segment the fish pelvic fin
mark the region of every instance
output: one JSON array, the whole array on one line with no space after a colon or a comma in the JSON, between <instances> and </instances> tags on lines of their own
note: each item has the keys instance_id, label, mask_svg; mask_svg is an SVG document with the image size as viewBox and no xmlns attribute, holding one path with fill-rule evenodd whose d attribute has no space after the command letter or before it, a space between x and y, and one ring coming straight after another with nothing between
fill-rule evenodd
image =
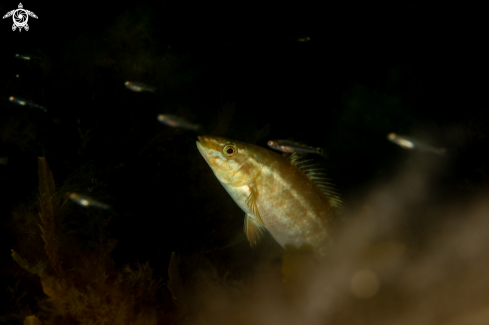
<instances>
[{"instance_id":1,"label":"fish pelvic fin","mask_svg":"<svg viewBox=\"0 0 489 325\"><path fill-rule=\"evenodd\" d=\"M300 169L321 191L328 199L330 205L337 213L341 214L345 208L345 204L342 198L338 192L335 186L330 179L326 177L324 170L318 163L311 159L304 159L303 155L297 152L291 153L284 153L283 156L293 165Z\"/></svg>"},{"instance_id":2,"label":"fish pelvic fin","mask_svg":"<svg viewBox=\"0 0 489 325\"><path fill-rule=\"evenodd\" d=\"M248 214L245 215L244 224L244 232L246 235L251 247L254 248L259 242L263 236L266 230L266 228L258 223L254 217Z\"/></svg>"},{"instance_id":3,"label":"fish pelvic fin","mask_svg":"<svg viewBox=\"0 0 489 325\"><path fill-rule=\"evenodd\" d=\"M253 215L247 214L245 216L244 227L244 231L252 248L258 244L266 230L265 226L261 218L256 202L257 194L255 189L250 186L250 193L248 197L245 202L250 209Z\"/></svg>"},{"instance_id":4,"label":"fish pelvic fin","mask_svg":"<svg viewBox=\"0 0 489 325\"><path fill-rule=\"evenodd\" d=\"M262 220L258 209L256 203L256 199L257 195L256 194L256 190L254 190L250 185L250 194L246 200L245 202L247 206L252 210L253 216L256 221L261 227L265 227L265 226Z\"/></svg>"}]
</instances>

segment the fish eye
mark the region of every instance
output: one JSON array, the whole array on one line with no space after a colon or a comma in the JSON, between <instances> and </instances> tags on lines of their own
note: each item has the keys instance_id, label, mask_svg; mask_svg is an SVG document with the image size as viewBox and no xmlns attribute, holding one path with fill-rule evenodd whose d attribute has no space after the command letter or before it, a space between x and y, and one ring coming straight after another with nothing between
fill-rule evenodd
<instances>
[{"instance_id":1,"label":"fish eye","mask_svg":"<svg viewBox=\"0 0 489 325\"><path fill-rule=\"evenodd\" d=\"M224 145L223 152L227 157L233 157L237 154L237 150L235 146L230 144L225 146Z\"/></svg>"}]
</instances>

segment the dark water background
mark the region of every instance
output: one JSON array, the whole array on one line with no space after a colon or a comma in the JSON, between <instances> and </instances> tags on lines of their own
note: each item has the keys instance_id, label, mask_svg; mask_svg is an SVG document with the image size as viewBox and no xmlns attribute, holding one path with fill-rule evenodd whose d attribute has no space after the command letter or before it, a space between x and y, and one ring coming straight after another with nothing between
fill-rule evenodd
<instances>
[{"instance_id":1,"label":"dark water background","mask_svg":"<svg viewBox=\"0 0 489 325\"><path fill-rule=\"evenodd\" d=\"M346 4L321 6L309 3L271 5L231 4L224 6L212 3L188 4L172 3L159 4L141 1L127 4L91 2L75 4L25 2L23 7L36 13L40 19L29 18L30 31L11 32L11 17L0 22L0 157L9 157L9 164L0 168L0 233L1 297L8 302L19 298L6 287L15 286L26 275L10 257L10 248L28 251L28 245L10 216L18 206L35 206L38 192L37 157L46 157L58 186L84 193L97 184L91 195L113 206L120 213L116 218L98 211L83 212L83 218L65 222L81 242L103 236L118 239L117 247L111 255L117 265L149 261L157 277L167 278L167 268L171 252L188 255L225 245L242 234L243 214L217 181L196 148L196 132L166 127L156 120L157 113L177 114L210 130L220 130L218 135L263 146L271 139L292 139L325 148L331 158L324 163L330 176L348 201L353 201L368 185L395 174L409 154L385 140L389 132L408 134L419 131L429 135L434 142L452 149L445 180L447 193L456 196L467 195L459 183L468 183L483 187L488 185L489 141L487 103L479 99L488 89L481 80L486 78L483 45L478 39L478 19L461 21L456 8L420 7L406 3L392 6ZM257 254L242 242L235 251L212 257L225 266L240 259L239 266L229 268L237 277L251 269ZM140 81L159 88L155 93L134 93L123 87L126 80ZM47 108L48 112L17 106L8 101L9 96L23 97ZM13 57L17 53L44 56L46 60L23 61ZM17 7L17 3L1 1L2 15ZM235 109L228 124L222 108L234 104ZM10 313L12 306L4 303L0 309L0 314ZM296 41L302 34L312 39L304 43ZM36 305L24 296L22 303ZM73 205L74 214L83 208Z\"/></svg>"}]
</instances>

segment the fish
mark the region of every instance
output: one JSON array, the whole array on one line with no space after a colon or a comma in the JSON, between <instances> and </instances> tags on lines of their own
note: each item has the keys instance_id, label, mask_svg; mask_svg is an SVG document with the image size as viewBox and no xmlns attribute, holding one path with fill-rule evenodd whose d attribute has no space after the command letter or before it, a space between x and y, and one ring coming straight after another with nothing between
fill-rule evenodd
<instances>
[{"instance_id":1,"label":"fish","mask_svg":"<svg viewBox=\"0 0 489 325\"><path fill-rule=\"evenodd\" d=\"M266 144L273 149L289 153L293 152L314 153L318 154L324 157L324 158L328 158L323 149L322 148L309 146L301 143L288 140L271 140Z\"/></svg>"},{"instance_id":2,"label":"fish","mask_svg":"<svg viewBox=\"0 0 489 325\"><path fill-rule=\"evenodd\" d=\"M38 60L46 60L43 58L35 55L23 54L15 54L15 57L19 59L26 60L33 60L31 59Z\"/></svg>"},{"instance_id":3,"label":"fish","mask_svg":"<svg viewBox=\"0 0 489 325\"><path fill-rule=\"evenodd\" d=\"M323 256L331 242L330 222L340 214L344 206L344 202L318 166L310 160L302 160L303 156L298 152L280 154L260 146L216 136L198 136L197 147L200 153L224 188L245 214L244 224L243 228L251 247L255 247L267 231L282 247L291 245L297 248L308 247Z\"/></svg>"},{"instance_id":4,"label":"fish","mask_svg":"<svg viewBox=\"0 0 489 325\"><path fill-rule=\"evenodd\" d=\"M26 106L28 102L28 101L25 100L17 97L11 96L9 97L9 101L10 101L17 104L22 106Z\"/></svg>"},{"instance_id":5,"label":"fish","mask_svg":"<svg viewBox=\"0 0 489 325\"><path fill-rule=\"evenodd\" d=\"M201 126L197 124L194 124L184 119L174 115L160 114L157 117L158 121L166 125L177 128L182 128L190 130L197 131L201 129Z\"/></svg>"},{"instance_id":6,"label":"fish","mask_svg":"<svg viewBox=\"0 0 489 325\"><path fill-rule=\"evenodd\" d=\"M310 41L310 37L304 36L300 36L302 37L298 37L297 41L302 42L306 42Z\"/></svg>"},{"instance_id":7,"label":"fish","mask_svg":"<svg viewBox=\"0 0 489 325\"><path fill-rule=\"evenodd\" d=\"M94 207L103 209L108 210L112 210L112 208L108 205L104 203L100 202L96 200L90 196L73 192L69 194L69 199L78 204L85 207Z\"/></svg>"},{"instance_id":8,"label":"fish","mask_svg":"<svg viewBox=\"0 0 489 325\"><path fill-rule=\"evenodd\" d=\"M0 165L8 165L9 159L8 157L0 157Z\"/></svg>"},{"instance_id":9,"label":"fish","mask_svg":"<svg viewBox=\"0 0 489 325\"><path fill-rule=\"evenodd\" d=\"M416 149L422 151L434 153L440 155L444 155L446 152L446 148L436 148L428 145L418 140L411 137L406 136L402 136L395 133L390 133L387 135L387 139L403 148L408 149Z\"/></svg>"},{"instance_id":10,"label":"fish","mask_svg":"<svg viewBox=\"0 0 489 325\"><path fill-rule=\"evenodd\" d=\"M126 87L131 90L137 92L141 92L145 91L150 92L155 92L155 87L151 87L143 83L130 81L126 81L125 84Z\"/></svg>"},{"instance_id":11,"label":"fish","mask_svg":"<svg viewBox=\"0 0 489 325\"><path fill-rule=\"evenodd\" d=\"M20 59L27 60L31 60L31 56L27 55L19 54L15 54L15 57Z\"/></svg>"},{"instance_id":12,"label":"fish","mask_svg":"<svg viewBox=\"0 0 489 325\"><path fill-rule=\"evenodd\" d=\"M9 101L21 106L27 106L41 109L42 110L47 113L47 109L44 107L35 103L22 98L11 96L9 97Z\"/></svg>"}]
</instances>

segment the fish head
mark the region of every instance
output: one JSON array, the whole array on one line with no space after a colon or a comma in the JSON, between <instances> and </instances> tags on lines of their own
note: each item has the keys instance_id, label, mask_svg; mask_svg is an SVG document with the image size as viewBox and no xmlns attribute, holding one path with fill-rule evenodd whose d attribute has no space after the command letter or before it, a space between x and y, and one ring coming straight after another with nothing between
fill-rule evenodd
<instances>
[{"instance_id":1,"label":"fish head","mask_svg":"<svg viewBox=\"0 0 489 325\"><path fill-rule=\"evenodd\" d=\"M274 149L279 150L280 146L278 142L274 140L269 140L267 143L268 146Z\"/></svg>"},{"instance_id":2,"label":"fish head","mask_svg":"<svg viewBox=\"0 0 489 325\"><path fill-rule=\"evenodd\" d=\"M215 136L198 136L199 141L196 142L198 150L211 168L218 179L222 183L234 187L246 185L254 181L261 171L261 166L253 157L252 148L246 143Z\"/></svg>"}]
</instances>

